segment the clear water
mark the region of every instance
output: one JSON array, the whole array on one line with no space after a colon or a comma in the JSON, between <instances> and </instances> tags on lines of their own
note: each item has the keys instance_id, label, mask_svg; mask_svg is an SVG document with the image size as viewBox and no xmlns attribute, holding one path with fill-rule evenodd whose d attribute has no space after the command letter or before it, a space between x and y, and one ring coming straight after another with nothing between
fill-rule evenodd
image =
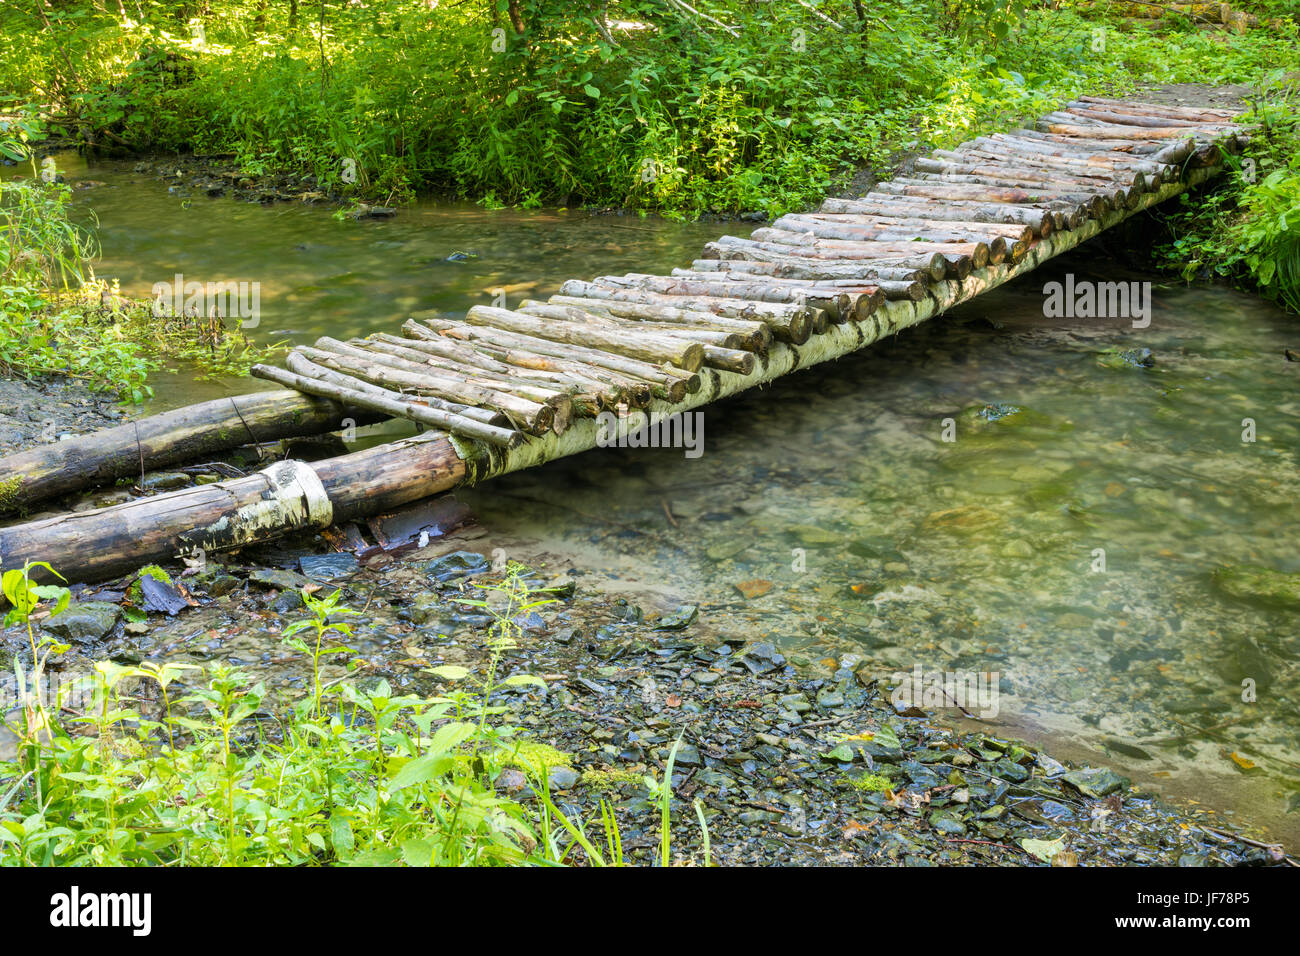
<instances>
[{"instance_id":1,"label":"clear water","mask_svg":"<svg viewBox=\"0 0 1300 956\"><path fill-rule=\"evenodd\" d=\"M461 492L488 531L487 546L581 572L589 585L627 593L651 613L687 602L702 606L699 631L774 639L815 667L831 655L854 652L883 680L914 668L998 674L1000 691L993 730L1045 741L1066 755L1105 761L1154 788L1211 805L1295 846L1299 842L1300 700L1295 613L1227 597L1211 579L1217 566L1244 564L1300 573L1297 365L1282 350L1300 345L1298 320L1255 298L1219 289L1155 286L1153 325L1140 332L1117 323L1043 319L1043 283L1073 271L1079 278L1132 279L1091 245L957 311L854 356L803 372L705 411L705 454L692 460L673 449L599 450ZM420 204L388 222L338 222L328 209L195 198L187 208L148 175L114 163L87 169L69 157L65 171L107 183L82 194L100 218L101 271L138 295L180 270L187 278L261 281L264 334L287 328L297 341L391 329L416 308L464 309L503 287L511 299L550 294L567 278L685 265L722 227L547 211L525 212ZM247 382L195 388L181 376L158 404L191 402L213 388L248 389ZM1105 349L1151 348L1152 368L1117 366ZM996 422L979 414L990 403L1016 410ZM1243 418L1255 421L1255 442L1243 442ZM947 418L956 423L956 441L940 440ZM457 251L478 253L465 263L443 261ZM1254 681L1255 701L1242 700L1246 680Z\"/></svg>"}]
</instances>

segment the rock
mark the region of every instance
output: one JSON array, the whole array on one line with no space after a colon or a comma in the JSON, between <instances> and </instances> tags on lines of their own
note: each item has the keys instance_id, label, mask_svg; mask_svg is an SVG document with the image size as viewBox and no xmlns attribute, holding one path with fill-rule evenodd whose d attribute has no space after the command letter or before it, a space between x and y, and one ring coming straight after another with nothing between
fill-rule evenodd
<instances>
[{"instance_id":1,"label":"rock","mask_svg":"<svg viewBox=\"0 0 1300 956\"><path fill-rule=\"evenodd\" d=\"M671 614L667 614L655 622L654 631L679 631L693 623L695 619L699 617L699 608L692 604L684 604Z\"/></svg>"},{"instance_id":2,"label":"rock","mask_svg":"<svg viewBox=\"0 0 1300 956\"><path fill-rule=\"evenodd\" d=\"M1216 587L1227 596L1243 601L1291 609L1300 608L1300 574L1279 572L1259 566L1241 565L1220 568L1213 573L1212 580Z\"/></svg>"},{"instance_id":3,"label":"rock","mask_svg":"<svg viewBox=\"0 0 1300 956\"><path fill-rule=\"evenodd\" d=\"M486 557L478 553L466 551L456 551L427 563L420 569L431 579L443 582L462 577L470 577L485 573L490 570L491 565Z\"/></svg>"},{"instance_id":4,"label":"rock","mask_svg":"<svg viewBox=\"0 0 1300 956\"><path fill-rule=\"evenodd\" d=\"M187 486L192 482L188 475L180 473L172 473L160 472L146 475L139 487L146 491L162 491L173 490Z\"/></svg>"},{"instance_id":5,"label":"rock","mask_svg":"<svg viewBox=\"0 0 1300 956\"><path fill-rule=\"evenodd\" d=\"M309 583L308 579L302 575L292 571L270 568L260 568L252 571L248 577L249 583L268 590L297 590Z\"/></svg>"},{"instance_id":6,"label":"rock","mask_svg":"<svg viewBox=\"0 0 1300 956\"><path fill-rule=\"evenodd\" d=\"M774 644L767 642L763 642L752 645L747 649L742 657L742 661L748 670L755 675L760 675L781 669L785 664L785 657L776 651Z\"/></svg>"},{"instance_id":7,"label":"rock","mask_svg":"<svg viewBox=\"0 0 1300 956\"><path fill-rule=\"evenodd\" d=\"M736 583L734 586L746 600L762 596L770 591L773 586L773 582L763 579L755 579Z\"/></svg>"},{"instance_id":8,"label":"rock","mask_svg":"<svg viewBox=\"0 0 1300 956\"><path fill-rule=\"evenodd\" d=\"M793 536L805 547L815 548L828 547L845 543L844 535L812 525L794 525L786 528L786 533Z\"/></svg>"},{"instance_id":9,"label":"rock","mask_svg":"<svg viewBox=\"0 0 1300 956\"><path fill-rule=\"evenodd\" d=\"M307 578L319 581L330 581L348 577L358 572L360 565L355 555L343 551L320 555L304 555L299 560L300 569Z\"/></svg>"},{"instance_id":10,"label":"rock","mask_svg":"<svg viewBox=\"0 0 1300 956\"><path fill-rule=\"evenodd\" d=\"M933 512L924 519L923 528L928 531L945 531L956 534L971 535L994 527L1001 523L1002 519L1000 515L989 509L974 505L967 505Z\"/></svg>"},{"instance_id":11,"label":"rock","mask_svg":"<svg viewBox=\"0 0 1300 956\"><path fill-rule=\"evenodd\" d=\"M579 773L570 767L557 766L550 769L548 775L549 787L554 791L570 790L577 784L580 778Z\"/></svg>"},{"instance_id":12,"label":"rock","mask_svg":"<svg viewBox=\"0 0 1300 956\"><path fill-rule=\"evenodd\" d=\"M1065 773L1062 779L1084 795L1096 799L1100 799L1130 786L1131 781L1109 769L1086 768Z\"/></svg>"},{"instance_id":13,"label":"rock","mask_svg":"<svg viewBox=\"0 0 1300 956\"><path fill-rule=\"evenodd\" d=\"M99 640L111 633L121 616L121 608L109 602L73 602L63 612L48 619L42 624L42 628L62 640L85 644Z\"/></svg>"},{"instance_id":14,"label":"rock","mask_svg":"<svg viewBox=\"0 0 1300 956\"><path fill-rule=\"evenodd\" d=\"M703 761L697 748L693 745L683 743L678 748L676 757L674 762L676 766L693 767L703 766Z\"/></svg>"}]
</instances>

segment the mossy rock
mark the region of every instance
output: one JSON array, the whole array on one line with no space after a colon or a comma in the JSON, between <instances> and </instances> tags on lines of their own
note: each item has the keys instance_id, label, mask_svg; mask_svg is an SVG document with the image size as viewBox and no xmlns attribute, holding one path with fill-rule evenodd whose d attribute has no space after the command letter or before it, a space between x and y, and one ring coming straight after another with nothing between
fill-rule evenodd
<instances>
[{"instance_id":1,"label":"mossy rock","mask_svg":"<svg viewBox=\"0 0 1300 956\"><path fill-rule=\"evenodd\" d=\"M146 576L169 585L173 583L169 574L163 569L156 565L149 565L141 568L137 573L136 580L128 587L127 596L132 604L139 605L143 599L142 588L140 580Z\"/></svg>"},{"instance_id":2,"label":"mossy rock","mask_svg":"<svg viewBox=\"0 0 1300 956\"><path fill-rule=\"evenodd\" d=\"M1243 601L1290 609L1300 608L1300 574L1281 572L1253 565L1240 565L1220 568L1213 573L1212 580L1220 591L1230 597Z\"/></svg>"}]
</instances>

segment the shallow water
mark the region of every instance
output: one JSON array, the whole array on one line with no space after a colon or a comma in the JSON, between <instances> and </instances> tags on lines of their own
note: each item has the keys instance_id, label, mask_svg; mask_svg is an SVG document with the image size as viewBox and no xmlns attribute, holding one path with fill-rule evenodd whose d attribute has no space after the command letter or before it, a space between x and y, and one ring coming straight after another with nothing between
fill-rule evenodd
<instances>
[{"instance_id":1,"label":"shallow water","mask_svg":"<svg viewBox=\"0 0 1300 956\"><path fill-rule=\"evenodd\" d=\"M1300 812L1287 812L1300 790L1300 687L1294 614L1227 597L1210 578L1217 566L1246 564L1297 573L1299 365L1286 362L1282 349L1300 344L1297 320L1252 297L1217 289L1156 286L1152 327L1138 331L1119 323L1044 319L1042 285L1067 273L1110 281L1127 277L1092 244L1030 276L863 353L806 371L704 411L704 455L691 459L679 449L602 449L459 493L476 510L490 546L586 572L585 582L633 594L649 610L699 603L703 630L773 639L813 663L832 654L858 652L884 681L914 669L995 676L996 708L983 707L986 727L1050 743L1066 755L1097 756L1156 789L1206 802L1297 846ZM463 310L503 287L510 299L550 294L566 279L603 272L660 271L688 262L723 227L554 212L488 212L476 207L421 204L386 222L338 222L328 209L177 197L122 163L86 169L65 158L65 174L107 183L82 194L100 217L101 272L137 295L180 270L187 278L261 281L263 322L256 336L288 328L296 341L390 329L415 309ZM160 408L256 383L195 386L179 376L155 403ZM1155 365L1129 368L1104 352L1149 347ZM1254 419L1255 442L1243 441L1243 419ZM942 441L945 418L954 420L956 441ZM478 253L466 262L443 261L457 251Z\"/></svg>"}]
</instances>

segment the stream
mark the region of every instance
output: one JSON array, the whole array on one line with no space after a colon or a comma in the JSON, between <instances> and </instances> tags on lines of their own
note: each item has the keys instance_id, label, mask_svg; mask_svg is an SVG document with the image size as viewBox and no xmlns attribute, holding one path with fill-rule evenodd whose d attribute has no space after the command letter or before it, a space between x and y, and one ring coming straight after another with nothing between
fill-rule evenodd
<instances>
[{"instance_id":1,"label":"stream","mask_svg":"<svg viewBox=\"0 0 1300 956\"><path fill-rule=\"evenodd\" d=\"M1283 351L1300 343L1295 317L1251 296L1213 287L1187 288L1121 269L1092 243L946 315L848 358L801 372L703 411L703 454L688 458L680 448L601 449L458 493L486 531L485 546L583 572L583 581L658 612L696 603L705 632L770 640L809 667L850 652L885 683L920 670L980 675L996 690L995 704L969 718L945 704L940 718L1048 745L1062 757L1101 759L1154 791L1211 805L1293 848L1300 843L1300 646L1291 612L1224 584L1216 569L1246 566L1300 573L1297 365ZM329 206L248 204L173 191L130 163L94 163L71 154L55 157L65 177L103 183L76 194L97 215L102 257L96 271L139 297L171 278L260 282L262 318L252 338L297 342L395 329L409 312L427 308L459 313L503 289L509 301L552 294L565 279L686 266L708 239L748 228L546 210L522 211L420 202L387 221L340 221ZM1153 322L1141 331L1115 321L1043 318L1043 284L1075 279L1153 281ZM181 374L159 377L150 412L262 386L256 381L197 383ZM1116 353L1149 348L1150 366Z\"/></svg>"}]
</instances>

